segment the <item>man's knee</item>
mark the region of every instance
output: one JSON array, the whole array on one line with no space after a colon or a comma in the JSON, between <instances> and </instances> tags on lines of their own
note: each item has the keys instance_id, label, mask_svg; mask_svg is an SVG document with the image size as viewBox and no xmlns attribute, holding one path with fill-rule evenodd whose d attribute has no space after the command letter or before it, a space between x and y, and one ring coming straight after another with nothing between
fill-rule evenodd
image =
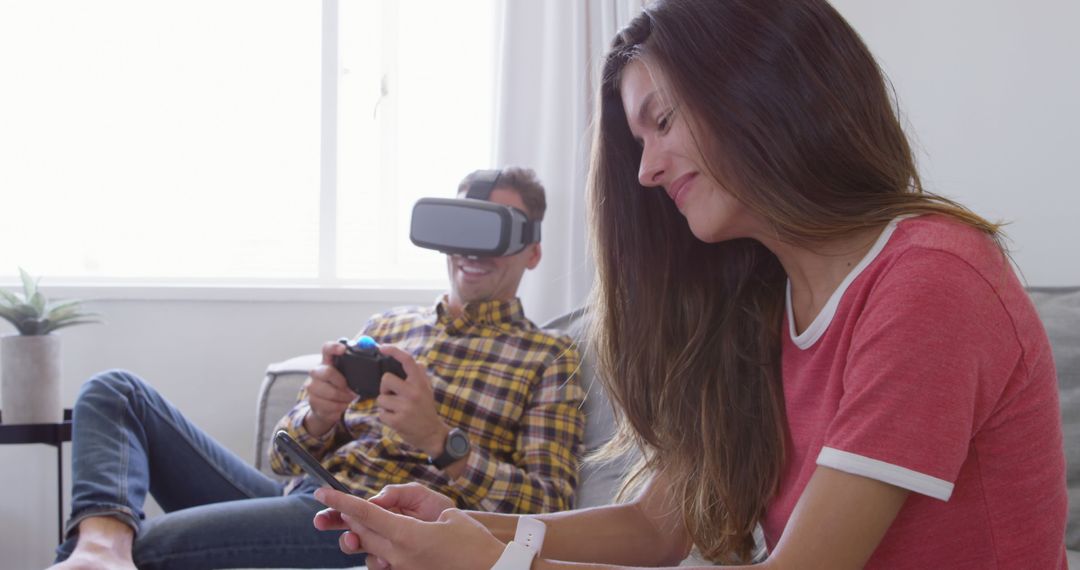
<instances>
[{"instance_id":1,"label":"man's knee","mask_svg":"<svg viewBox=\"0 0 1080 570\"><path fill-rule=\"evenodd\" d=\"M85 382L81 388L76 402L76 406L93 402L99 402L103 400L130 399L132 395L145 389L146 383L136 375L128 371L119 369L112 369L95 375Z\"/></svg>"}]
</instances>

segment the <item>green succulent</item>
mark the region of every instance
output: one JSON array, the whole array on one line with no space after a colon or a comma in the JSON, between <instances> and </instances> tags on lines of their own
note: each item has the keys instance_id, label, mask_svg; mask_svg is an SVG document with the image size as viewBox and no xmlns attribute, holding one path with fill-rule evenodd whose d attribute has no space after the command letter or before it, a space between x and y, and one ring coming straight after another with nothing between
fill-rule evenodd
<instances>
[{"instance_id":1,"label":"green succulent","mask_svg":"<svg viewBox=\"0 0 1080 570\"><path fill-rule=\"evenodd\" d=\"M101 322L98 314L81 311L81 300L70 300L55 302L50 302L38 288L38 279L34 279L20 267L20 274L23 286L23 294L13 293L0 289L0 317L12 323L22 336L46 335L60 328L74 325Z\"/></svg>"}]
</instances>

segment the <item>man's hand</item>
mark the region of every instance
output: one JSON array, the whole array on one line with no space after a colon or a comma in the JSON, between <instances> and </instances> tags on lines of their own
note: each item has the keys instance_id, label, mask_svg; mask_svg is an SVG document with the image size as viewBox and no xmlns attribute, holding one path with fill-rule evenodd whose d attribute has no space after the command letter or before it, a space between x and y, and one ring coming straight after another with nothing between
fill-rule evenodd
<instances>
[{"instance_id":1,"label":"man's hand","mask_svg":"<svg viewBox=\"0 0 1080 570\"><path fill-rule=\"evenodd\" d=\"M340 421L345 411L357 396L347 385L345 378L334 366L334 357L345 353L345 346L338 342L326 342L322 348L322 363L311 371L306 386L311 410L304 419L304 426L310 434L316 437L326 434Z\"/></svg>"},{"instance_id":2,"label":"man's hand","mask_svg":"<svg viewBox=\"0 0 1080 570\"><path fill-rule=\"evenodd\" d=\"M395 358L402 365L407 377L402 379L390 373L384 374L381 380L380 391L377 401L379 408L379 420L399 433L406 442L433 457L440 455L443 451L446 438L450 430L437 412L431 381L426 372L409 354L393 346L381 346L380 351L385 355Z\"/></svg>"}]
</instances>

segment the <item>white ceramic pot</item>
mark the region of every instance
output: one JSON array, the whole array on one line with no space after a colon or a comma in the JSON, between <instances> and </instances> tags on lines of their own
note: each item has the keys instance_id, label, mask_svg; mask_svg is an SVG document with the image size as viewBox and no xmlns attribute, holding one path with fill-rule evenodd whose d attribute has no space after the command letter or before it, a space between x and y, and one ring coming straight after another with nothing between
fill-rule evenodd
<instances>
[{"instance_id":1,"label":"white ceramic pot","mask_svg":"<svg viewBox=\"0 0 1080 570\"><path fill-rule=\"evenodd\" d=\"M62 421L63 411L60 402L60 337L54 334L28 336L12 335L0 337L0 409L3 424L58 423Z\"/></svg>"}]
</instances>

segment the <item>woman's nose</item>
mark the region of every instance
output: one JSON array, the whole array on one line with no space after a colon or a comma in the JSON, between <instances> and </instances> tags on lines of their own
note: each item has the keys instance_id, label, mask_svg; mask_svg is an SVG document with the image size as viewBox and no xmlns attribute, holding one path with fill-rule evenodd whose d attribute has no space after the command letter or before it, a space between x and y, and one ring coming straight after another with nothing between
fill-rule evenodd
<instances>
[{"instance_id":1,"label":"woman's nose","mask_svg":"<svg viewBox=\"0 0 1080 570\"><path fill-rule=\"evenodd\" d=\"M643 150L639 167L638 179L641 185L647 187L656 187L661 185L661 181L665 171L662 153L657 150L654 145L646 143Z\"/></svg>"}]
</instances>

